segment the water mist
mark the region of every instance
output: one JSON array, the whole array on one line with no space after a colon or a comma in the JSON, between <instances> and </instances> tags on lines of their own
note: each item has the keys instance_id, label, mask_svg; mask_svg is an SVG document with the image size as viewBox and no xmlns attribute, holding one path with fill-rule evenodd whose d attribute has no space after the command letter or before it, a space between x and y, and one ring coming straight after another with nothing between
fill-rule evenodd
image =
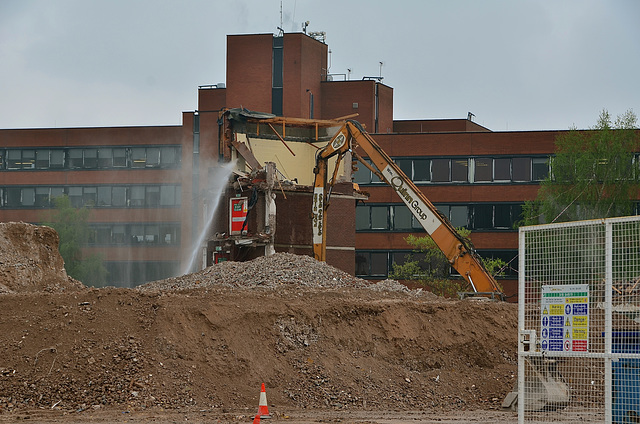
<instances>
[{"instance_id":1,"label":"water mist","mask_svg":"<svg viewBox=\"0 0 640 424\"><path fill-rule=\"evenodd\" d=\"M190 248L190 253L189 260L181 271L181 275L196 271L193 268L197 258L202 253L203 245L212 223L217 209L230 177L235 166L235 162L230 162L219 166L213 167L209 175L209 179L206 188L202 189L199 197L202 201L198 201L196 207L200 207L204 205L202 228L199 228L199 235Z\"/></svg>"}]
</instances>

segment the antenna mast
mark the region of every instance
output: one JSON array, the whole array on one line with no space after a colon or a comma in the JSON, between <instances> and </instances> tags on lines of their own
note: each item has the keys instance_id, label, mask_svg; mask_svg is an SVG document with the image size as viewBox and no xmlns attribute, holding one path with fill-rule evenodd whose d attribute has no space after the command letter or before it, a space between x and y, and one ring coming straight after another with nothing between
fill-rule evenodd
<instances>
[{"instance_id":1,"label":"antenna mast","mask_svg":"<svg viewBox=\"0 0 640 424\"><path fill-rule=\"evenodd\" d=\"M283 17L282 0L280 2L280 26L276 27L279 31L277 36L280 37L282 37L284 33L283 26Z\"/></svg>"}]
</instances>

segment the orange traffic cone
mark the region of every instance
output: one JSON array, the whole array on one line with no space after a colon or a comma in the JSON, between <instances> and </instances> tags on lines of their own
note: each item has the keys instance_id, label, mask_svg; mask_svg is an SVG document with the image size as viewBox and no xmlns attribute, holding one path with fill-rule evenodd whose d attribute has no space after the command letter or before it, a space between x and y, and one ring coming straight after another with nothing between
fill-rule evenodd
<instances>
[{"instance_id":1,"label":"orange traffic cone","mask_svg":"<svg viewBox=\"0 0 640 424\"><path fill-rule=\"evenodd\" d=\"M259 401L259 405L258 412L257 416L259 416L259 418L272 418L269 414L266 396L265 386L264 383L262 383L260 396Z\"/></svg>"},{"instance_id":2,"label":"orange traffic cone","mask_svg":"<svg viewBox=\"0 0 640 424\"><path fill-rule=\"evenodd\" d=\"M256 414L258 415L255 415L255 417L253 421L253 424L260 424L260 414Z\"/></svg>"}]
</instances>

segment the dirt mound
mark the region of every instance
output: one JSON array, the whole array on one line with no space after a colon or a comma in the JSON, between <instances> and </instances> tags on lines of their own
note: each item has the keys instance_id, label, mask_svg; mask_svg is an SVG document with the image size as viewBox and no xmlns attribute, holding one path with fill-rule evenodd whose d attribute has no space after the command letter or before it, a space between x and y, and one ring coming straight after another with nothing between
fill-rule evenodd
<instances>
[{"instance_id":1,"label":"dirt mound","mask_svg":"<svg viewBox=\"0 0 640 424\"><path fill-rule=\"evenodd\" d=\"M59 240L57 232L51 228L24 223L9 222L0 224L0 293L25 292L50 292L83 289L83 285L67 276L62 259L58 252Z\"/></svg>"},{"instance_id":2,"label":"dirt mound","mask_svg":"<svg viewBox=\"0 0 640 424\"><path fill-rule=\"evenodd\" d=\"M496 408L514 383L516 367L517 306L504 303L447 300L420 290L410 290L394 281L371 284L307 257L279 254L246 263L223 263L194 274L145 285L140 289L88 289L74 292L53 290L41 282L42 290L16 290L0 297L0 412L35 409L79 411L116 407L131 409L192 407L209 411L256 411L261 383L265 382L272 415L289 408L348 410L438 410Z\"/></svg>"},{"instance_id":3,"label":"dirt mound","mask_svg":"<svg viewBox=\"0 0 640 424\"><path fill-rule=\"evenodd\" d=\"M157 406L168 408L191 406L207 409L255 409L261 381L266 383L271 406L306 408L460 408L495 407L512 386L516 365L516 310L513 304L438 301L412 293L351 289L315 290L236 290L222 287L212 290L149 293L126 289L94 289L72 295L59 293L6 295L0 297L0 357L4 358L0 371L0 409L52 407L74 410L116 405L139 408Z\"/></svg>"}]
</instances>

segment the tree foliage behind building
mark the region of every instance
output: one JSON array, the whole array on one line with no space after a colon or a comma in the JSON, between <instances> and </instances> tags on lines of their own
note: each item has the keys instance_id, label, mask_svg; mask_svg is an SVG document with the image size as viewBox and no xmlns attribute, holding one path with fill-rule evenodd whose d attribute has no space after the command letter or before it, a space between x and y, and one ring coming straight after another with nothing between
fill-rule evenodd
<instances>
[{"instance_id":1,"label":"tree foliage behind building","mask_svg":"<svg viewBox=\"0 0 640 424\"><path fill-rule=\"evenodd\" d=\"M449 262L444 254L429 235L418 237L411 234L404 238L408 245L412 247L413 253L406 256L403 264L393 264L390 277L396 279L415 281L422 285L430 291L441 296L454 297L460 292L467 292L473 290L463 278L454 279L450 278L450 266ZM493 275L501 269L506 264L502 259L488 258L482 258L483 264L489 273ZM465 228L457 228L456 231L463 237L468 237L472 231Z\"/></svg>"},{"instance_id":2,"label":"tree foliage behind building","mask_svg":"<svg viewBox=\"0 0 640 424\"><path fill-rule=\"evenodd\" d=\"M100 287L105 285L107 272L101 256L96 254L90 255L83 254L82 247L86 246L89 240L91 232L88 222L90 211L86 208L74 208L67 195L54 198L55 209L48 216L43 224L51 227L57 231L60 239L59 250L65 264L65 269L68 275L88 285Z\"/></svg>"},{"instance_id":3,"label":"tree foliage behind building","mask_svg":"<svg viewBox=\"0 0 640 424\"><path fill-rule=\"evenodd\" d=\"M562 222L630 215L634 212L634 206L640 184L640 169L634 159L635 154L639 149L640 143L636 115L630 110L613 121L608 111L602 110L597 123L591 130L583 131L573 129L557 138L555 155L550 159L551 172L541 184L536 200L525 203L523 224L528 225L541 223Z\"/></svg>"}]
</instances>

